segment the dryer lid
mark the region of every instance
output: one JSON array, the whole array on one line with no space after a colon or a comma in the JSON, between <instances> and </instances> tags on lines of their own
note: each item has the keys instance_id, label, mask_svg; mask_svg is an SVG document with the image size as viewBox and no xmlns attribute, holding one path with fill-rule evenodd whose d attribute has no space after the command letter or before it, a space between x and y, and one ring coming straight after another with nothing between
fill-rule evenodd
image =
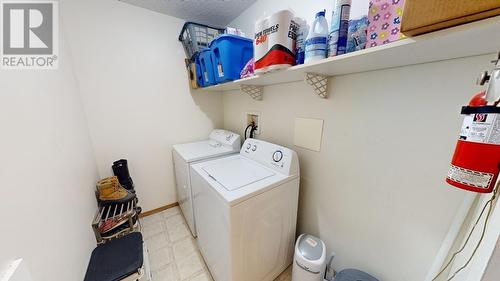
<instances>
[{"instance_id":1,"label":"dryer lid","mask_svg":"<svg viewBox=\"0 0 500 281\"><path fill-rule=\"evenodd\" d=\"M265 168L258 164L253 163L247 159L239 157L204 167L203 170L212 178L220 184L227 190L230 191L238 189L261 180L275 175L275 173Z\"/></svg>"},{"instance_id":2,"label":"dryer lid","mask_svg":"<svg viewBox=\"0 0 500 281\"><path fill-rule=\"evenodd\" d=\"M192 162L211 158L229 154L238 152L230 147L218 144L212 140L207 140L203 141L190 143L174 145L173 147L186 162Z\"/></svg>"}]
</instances>

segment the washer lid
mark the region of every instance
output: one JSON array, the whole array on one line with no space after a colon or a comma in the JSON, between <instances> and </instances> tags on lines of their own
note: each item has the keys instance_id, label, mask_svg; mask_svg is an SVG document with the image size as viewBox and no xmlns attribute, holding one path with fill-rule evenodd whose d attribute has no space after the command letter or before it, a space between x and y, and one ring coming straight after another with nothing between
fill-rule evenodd
<instances>
[{"instance_id":1,"label":"washer lid","mask_svg":"<svg viewBox=\"0 0 500 281\"><path fill-rule=\"evenodd\" d=\"M186 162L192 162L220 156L237 152L230 147L222 145L212 140L206 140L204 141L190 143L174 145L173 147Z\"/></svg>"},{"instance_id":2,"label":"washer lid","mask_svg":"<svg viewBox=\"0 0 500 281\"><path fill-rule=\"evenodd\" d=\"M301 255L307 259L311 261L316 261L322 258L323 254L323 245L322 241L318 238L314 236L308 234L304 234L306 235L301 236L299 241L298 244L298 249Z\"/></svg>"},{"instance_id":3,"label":"washer lid","mask_svg":"<svg viewBox=\"0 0 500 281\"><path fill-rule=\"evenodd\" d=\"M247 159L240 157L210 165L202 168L208 175L220 184L227 190L230 191L238 189L245 186L275 175L275 173L257 164L253 163Z\"/></svg>"}]
</instances>

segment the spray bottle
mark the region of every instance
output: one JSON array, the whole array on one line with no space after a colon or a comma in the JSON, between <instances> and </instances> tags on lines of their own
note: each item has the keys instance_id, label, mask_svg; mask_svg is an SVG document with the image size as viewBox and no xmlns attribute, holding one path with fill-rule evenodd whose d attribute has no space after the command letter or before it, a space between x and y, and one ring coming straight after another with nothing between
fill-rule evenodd
<instances>
[{"instance_id":1,"label":"spray bottle","mask_svg":"<svg viewBox=\"0 0 500 281\"><path fill-rule=\"evenodd\" d=\"M344 54L346 53L348 34L349 18L350 16L351 0L336 0L336 4L333 13L332 11L331 31L329 37L329 44L328 53L329 57Z\"/></svg>"},{"instance_id":2,"label":"spray bottle","mask_svg":"<svg viewBox=\"0 0 500 281\"><path fill-rule=\"evenodd\" d=\"M305 19L300 18L296 17L298 18L294 18L294 20L299 26L297 34L296 45L296 63L297 65L304 64L305 56L305 43L309 30L309 26L306 21Z\"/></svg>"}]
</instances>

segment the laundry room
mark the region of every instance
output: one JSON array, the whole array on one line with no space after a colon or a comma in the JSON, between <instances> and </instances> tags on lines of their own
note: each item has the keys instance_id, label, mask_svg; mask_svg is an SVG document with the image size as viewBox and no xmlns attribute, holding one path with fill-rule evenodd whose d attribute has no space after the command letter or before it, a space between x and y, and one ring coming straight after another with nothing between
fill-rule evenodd
<instances>
[{"instance_id":1,"label":"laundry room","mask_svg":"<svg viewBox=\"0 0 500 281\"><path fill-rule=\"evenodd\" d=\"M452 281L500 281L500 208L498 204L500 157L500 1L430 0L285 0L0 0L0 175L2 179L0 213L0 281Z\"/></svg>"}]
</instances>

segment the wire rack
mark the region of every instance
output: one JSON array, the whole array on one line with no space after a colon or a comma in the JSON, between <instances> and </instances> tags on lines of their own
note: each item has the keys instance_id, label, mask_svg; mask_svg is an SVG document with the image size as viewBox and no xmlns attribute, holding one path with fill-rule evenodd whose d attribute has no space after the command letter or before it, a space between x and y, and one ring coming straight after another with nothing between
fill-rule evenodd
<instances>
[{"instance_id":1,"label":"wire rack","mask_svg":"<svg viewBox=\"0 0 500 281\"><path fill-rule=\"evenodd\" d=\"M103 206L99 207L92 223L92 227L98 244L102 244L109 240L120 237L135 231L140 231L141 227L138 218L138 213L137 200L135 199L128 202ZM113 228L107 229L103 229L103 224L113 222Z\"/></svg>"}]
</instances>

